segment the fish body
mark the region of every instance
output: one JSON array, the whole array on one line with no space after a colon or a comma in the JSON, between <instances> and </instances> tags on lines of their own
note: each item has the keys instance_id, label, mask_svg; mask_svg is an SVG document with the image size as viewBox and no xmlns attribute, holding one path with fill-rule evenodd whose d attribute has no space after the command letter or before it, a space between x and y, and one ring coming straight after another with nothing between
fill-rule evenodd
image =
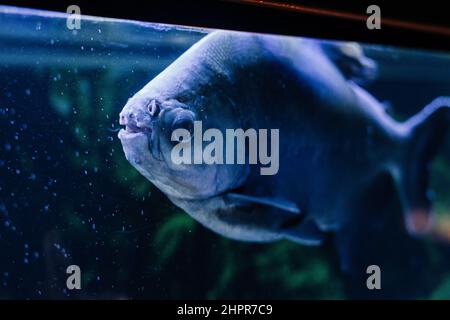
<instances>
[{"instance_id":1,"label":"fish body","mask_svg":"<svg viewBox=\"0 0 450 320\"><path fill-rule=\"evenodd\" d=\"M338 59L330 54L330 46L325 47L316 41L287 37L220 31L208 35L195 44L129 100L120 114L120 123L127 127L118 133L126 158L144 176L163 192L174 203L206 227L226 237L246 241L266 242L285 238L304 244L316 245L322 243L328 233L337 233L349 227L358 228L356 217L364 217L364 206L354 206L366 197L378 177L388 175L391 179L405 219L406 229L415 234L426 232L430 222L431 205L426 195L426 168L448 123L449 98L438 98L421 112L406 122L398 122L385 113L383 105L350 78L336 62L345 65L345 59ZM201 121L204 130L214 128L222 132L230 128L279 129L279 169L275 175L260 175L261 165L241 164L174 164L170 156L175 143L171 140L173 131L178 128L191 129L195 121Z\"/></svg>"}]
</instances>

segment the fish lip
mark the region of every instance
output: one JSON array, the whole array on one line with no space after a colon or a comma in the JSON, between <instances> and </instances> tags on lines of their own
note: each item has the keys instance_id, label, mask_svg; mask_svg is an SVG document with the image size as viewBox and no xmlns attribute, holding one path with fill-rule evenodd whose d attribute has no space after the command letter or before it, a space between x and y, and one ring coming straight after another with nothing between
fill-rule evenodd
<instances>
[{"instance_id":1,"label":"fish lip","mask_svg":"<svg viewBox=\"0 0 450 320\"><path fill-rule=\"evenodd\" d=\"M118 138L121 139L121 140L134 138L140 136L144 136L147 134L143 131L134 131L136 132L129 131L123 128L119 131L118 136Z\"/></svg>"},{"instance_id":2,"label":"fish lip","mask_svg":"<svg viewBox=\"0 0 450 320\"><path fill-rule=\"evenodd\" d=\"M128 148L133 145L135 144L133 143L139 142L139 139L146 139L147 142L148 140L148 145L149 147L147 151L148 151L150 156L154 159L160 161L164 160L163 159L157 156L155 156L154 152L151 150L153 149L152 144L152 140L150 140L150 138L149 134L143 131L131 132L126 130L126 128L122 128L118 133L118 137L122 144L124 148L124 150Z\"/></svg>"},{"instance_id":3,"label":"fish lip","mask_svg":"<svg viewBox=\"0 0 450 320\"><path fill-rule=\"evenodd\" d=\"M135 123L131 122L132 123L127 123L125 126L125 130L130 133L144 132L145 133L151 133L152 129L149 127L139 126Z\"/></svg>"},{"instance_id":4,"label":"fish lip","mask_svg":"<svg viewBox=\"0 0 450 320\"><path fill-rule=\"evenodd\" d=\"M129 137L141 135L149 135L152 133L152 129L149 127L141 127L139 126L134 123L127 123L124 128L122 128L119 132L119 138L125 136Z\"/></svg>"}]
</instances>

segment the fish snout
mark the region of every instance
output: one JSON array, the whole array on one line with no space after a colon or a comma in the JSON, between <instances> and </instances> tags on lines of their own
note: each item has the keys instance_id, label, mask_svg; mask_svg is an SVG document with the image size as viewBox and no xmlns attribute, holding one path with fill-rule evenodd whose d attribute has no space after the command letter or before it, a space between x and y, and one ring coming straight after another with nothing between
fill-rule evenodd
<instances>
[{"instance_id":1,"label":"fish snout","mask_svg":"<svg viewBox=\"0 0 450 320\"><path fill-rule=\"evenodd\" d=\"M138 132L149 133L152 131L151 126L151 120L148 115L141 113L137 113L133 111L124 109L119 115L119 123L124 126L127 132L135 133Z\"/></svg>"},{"instance_id":2,"label":"fish snout","mask_svg":"<svg viewBox=\"0 0 450 320\"><path fill-rule=\"evenodd\" d=\"M136 124L135 115L133 112L129 112L123 111L119 114L119 124L122 125L127 125L132 123L133 121L135 125Z\"/></svg>"}]
</instances>

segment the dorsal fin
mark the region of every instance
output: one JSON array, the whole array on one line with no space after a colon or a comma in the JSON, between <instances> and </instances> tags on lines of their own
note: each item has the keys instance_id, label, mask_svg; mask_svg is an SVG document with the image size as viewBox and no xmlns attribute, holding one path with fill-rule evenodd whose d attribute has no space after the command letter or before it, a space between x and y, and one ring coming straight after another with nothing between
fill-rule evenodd
<instances>
[{"instance_id":1,"label":"dorsal fin","mask_svg":"<svg viewBox=\"0 0 450 320\"><path fill-rule=\"evenodd\" d=\"M322 49L328 57L336 66L346 78L360 84L375 79L377 71L377 66L376 62L365 55L361 46L354 42L330 42L326 41L320 44Z\"/></svg>"}]
</instances>

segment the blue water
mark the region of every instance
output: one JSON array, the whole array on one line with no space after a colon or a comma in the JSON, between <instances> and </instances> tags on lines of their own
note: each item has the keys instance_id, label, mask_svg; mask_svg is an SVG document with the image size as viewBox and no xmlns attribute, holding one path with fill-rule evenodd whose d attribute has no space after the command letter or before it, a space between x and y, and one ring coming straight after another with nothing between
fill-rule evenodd
<instances>
[{"instance_id":1,"label":"blue water","mask_svg":"<svg viewBox=\"0 0 450 320\"><path fill-rule=\"evenodd\" d=\"M0 6L0 298L115 298L348 298L338 266L329 248L308 248L285 242L265 246L240 243L224 239L203 228L174 206L155 188L129 165L124 156L117 136L118 114L128 99L188 48L206 34L209 30L100 18L82 18L80 30L69 30L66 25L66 16L62 14ZM450 95L450 58L449 54L364 45L366 54L376 60L380 67L378 79L366 86L378 99L385 101L390 113L399 118L409 117L438 95ZM441 246L431 244L429 249L434 259L423 272L437 275L424 284L423 298L450 298L449 256ZM440 210L445 213L450 207L448 196L448 157L443 153L436 182ZM73 264L80 266L82 273L82 289L73 291L66 288L66 268Z\"/></svg>"}]
</instances>

